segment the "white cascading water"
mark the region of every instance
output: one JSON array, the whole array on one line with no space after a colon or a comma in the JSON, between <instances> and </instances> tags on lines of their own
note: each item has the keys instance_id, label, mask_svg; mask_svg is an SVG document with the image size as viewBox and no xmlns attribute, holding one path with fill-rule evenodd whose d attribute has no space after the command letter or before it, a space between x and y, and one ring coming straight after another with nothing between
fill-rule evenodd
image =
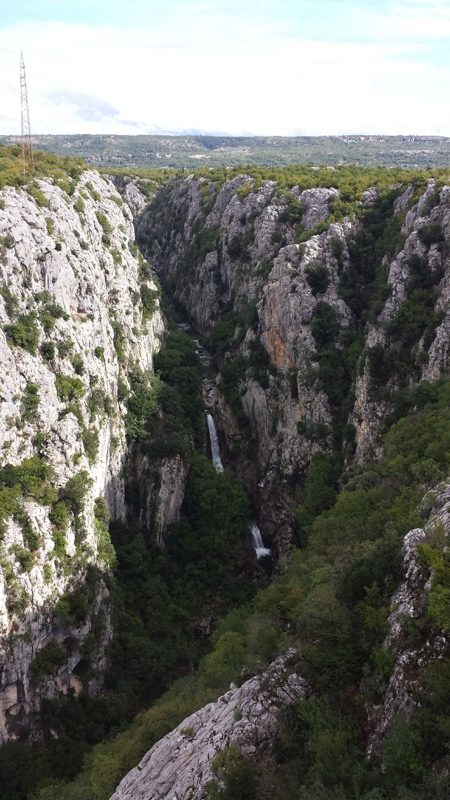
<instances>
[{"instance_id":1,"label":"white cascading water","mask_svg":"<svg viewBox=\"0 0 450 800\"><path fill-rule=\"evenodd\" d=\"M211 449L211 453L213 464L217 472L223 472L223 466L220 453L220 450L217 432L214 420L211 414L207 413L207 420L210 442Z\"/></svg>"},{"instance_id":2,"label":"white cascading water","mask_svg":"<svg viewBox=\"0 0 450 800\"><path fill-rule=\"evenodd\" d=\"M209 435L212 461L215 468L218 473L223 472L223 466L220 453L220 449L217 432L214 419L210 413L207 413L207 420ZM260 530L254 522L250 529L252 543L258 560L263 557L271 556L271 549L264 546L264 544Z\"/></svg>"},{"instance_id":3,"label":"white cascading water","mask_svg":"<svg viewBox=\"0 0 450 800\"><path fill-rule=\"evenodd\" d=\"M250 528L252 543L258 560L259 559L266 556L271 556L271 549L264 546L264 544L261 533L257 525L253 523Z\"/></svg>"}]
</instances>

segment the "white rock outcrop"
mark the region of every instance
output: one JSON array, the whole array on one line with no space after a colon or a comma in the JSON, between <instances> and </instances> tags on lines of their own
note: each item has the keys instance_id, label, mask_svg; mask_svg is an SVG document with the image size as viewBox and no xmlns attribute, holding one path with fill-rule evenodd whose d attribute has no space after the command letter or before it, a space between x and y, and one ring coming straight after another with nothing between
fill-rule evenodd
<instances>
[{"instance_id":1,"label":"white rock outcrop","mask_svg":"<svg viewBox=\"0 0 450 800\"><path fill-rule=\"evenodd\" d=\"M285 708L295 703L309 692L307 683L291 669L290 663L295 653L290 651L274 661L263 674L254 677L247 681L239 688L234 687L214 702L194 713L153 746L137 767L124 777L110 800L196 800L200 800L205 786L213 777L211 768L214 757L232 744L245 756L252 757L271 748L279 723L280 712Z\"/></svg>"}]
</instances>

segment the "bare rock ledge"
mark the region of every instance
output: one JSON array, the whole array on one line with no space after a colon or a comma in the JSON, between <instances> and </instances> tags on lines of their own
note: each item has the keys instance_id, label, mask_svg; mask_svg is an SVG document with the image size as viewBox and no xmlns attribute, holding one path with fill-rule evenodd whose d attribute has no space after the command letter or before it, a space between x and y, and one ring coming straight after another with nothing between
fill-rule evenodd
<instances>
[{"instance_id":1,"label":"bare rock ledge","mask_svg":"<svg viewBox=\"0 0 450 800\"><path fill-rule=\"evenodd\" d=\"M278 658L268 667L267 671L248 680L239 688L233 688L213 702L191 715L150 749L137 767L130 771L120 783L110 800L191 800L199 800L208 781L212 779L211 765L215 756L231 744L235 745L243 755L251 757L271 747L281 711L288 706L294 704L309 691L306 681L292 671L292 661L295 651L291 650Z\"/></svg>"}]
</instances>

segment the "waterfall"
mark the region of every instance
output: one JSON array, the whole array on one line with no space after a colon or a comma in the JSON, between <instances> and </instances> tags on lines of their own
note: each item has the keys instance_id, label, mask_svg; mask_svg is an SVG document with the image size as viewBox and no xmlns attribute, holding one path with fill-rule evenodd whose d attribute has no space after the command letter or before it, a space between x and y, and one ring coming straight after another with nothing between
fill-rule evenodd
<instances>
[{"instance_id":1,"label":"waterfall","mask_svg":"<svg viewBox=\"0 0 450 800\"><path fill-rule=\"evenodd\" d=\"M266 556L271 556L271 549L264 546L264 544L261 533L257 525L253 523L250 528L252 543L258 560L259 559Z\"/></svg>"},{"instance_id":2,"label":"waterfall","mask_svg":"<svg viewBox=\"0 0 450 800\"><path fill-rule=\"evenodd\" d=\"M207 420L211 451L212 461L215 468L218 473L223 472L223 466L221 458L217 432L213 416L207 412ZM271 556L271 548L265 547L260 530L256 524L252 523L250 530L253 547L255 551L258 560L264 557Z\"/></svg>"},{"instance_id":3,"label":"waterfall","mask_svg":"<svg viewBox=\"0 0 450 800\"><path fill-rule=\"evenodd\" d=\"M218 439L217 432L214 420L211 414L207 413L207 420L210 442L211 449L211 453L213 464L217 472L223 472L223 466L220 453L220 449Z\"/></svg>"}]
</instances>

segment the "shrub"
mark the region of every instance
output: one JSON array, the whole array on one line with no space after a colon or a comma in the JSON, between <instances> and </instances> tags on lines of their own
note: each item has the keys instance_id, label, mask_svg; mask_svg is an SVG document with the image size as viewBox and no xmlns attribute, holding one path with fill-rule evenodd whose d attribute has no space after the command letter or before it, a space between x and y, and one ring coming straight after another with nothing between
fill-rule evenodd
<instances>
[{"instance_id":1,"label":"shrub","mask_svg":"<svg viewBox=\"0 0 450 800\"><path fill-rule=\"evenodd\" d=\"M31 496L39 502L46 504L52 503L55 498L55 491L49 486L49 482L53 477L53 470L50 465L46 464L42 458L38 456L33 456L24 460L18 465L7 464L0 471L0 487L19 488L21 492L25 495Z\"/></svg>"},{"instance_id":2,"label":"shrub","mask_svg":"<svg viewBox=\"0 0 450 800\"><path fill-rule=\"evenodd\" d=\"M396 316L389 324L387 328L389 335L401 342L405 348L409 348L418 342L421 336L427 331L433 331L443 316L438 312L434 310L437 294L435 289L414 289L401 306Z\"/></svg>"},{"instance_id":3,"label":"shrub","mask_svg":"<svg viewBox=\"0 0 450 800\"><path fill-rule=\"evenodd\" d=\"M39 546L39 535L35 530L28 515L24 511L20 510L14 514L14 520L20 525L25 544L30 552L35 552Z\"/></svg>"},{"instance_id":4,"label":"shrub","mask_svg":"<svg viewBox=\"0 0 450 800\"><path fill-rule=\"evenodd\" d=\"M342 264L342 260L344 248L343 242L338 236L333 236L330 240L331 253L336 260L339 266L343 265Z\"/></svg>"},{"instance_id":5,"label":"shrub","mask_svg":"<svg viewBox=\"0 0 450 800\"><path fill-rule=\"evenodd\" d=\"M82 171L83 167L81 160L59 157L53 154L36 151L34 153L34 175L37 177L51 177L58 181L62 179L67 180L67 175L70 174L72 178L78 178ZM23 175L23 170L21 158L20 146L15 145L11 147L1 147L0 152L0 172L1 176L0 185L0 189L6 185L21 186L27 183L28 178Z\"/></svg>"},{"instance_id":6,"label":"shrub","mask_svg":"<svg viewBox=\"0 0 450 800\"><path fill-rule=\"evenodd\" d=\"M441 548L434 547L429 544L422 545L420 549L421 554L432 573L431 585L427 599L428 613L438 628L446 632L450 631L450 555L445 546L445 532Z\"/></svg>"},{"instance_id":7,"label":"shrub","mask_svg":"<svg viewBox=\"0 0 450 800\"><path fill-rule=\"evenodd\" d=\"M330 433L330 427L326 424L322 422L315 422L311 420L302 420L297 423L297 429L299 433L312 441L320 441L327 437Z\"/></svg>"},{"instance_id":8,"label":"shrub","mask_svg":"<svg viewBox=\"0 0 450 800\"><path fill-rule=\"evenodd\" d=\"M73 356L72 361L72 365L74 370L76 374L80 376L84 374L84 362L82 356L78 354L77 354Z\"/></svg>"},{"instance_id":9,"label":"shrub","mask_svg":"<svg viewBox=\"0 0 450 800\"><path fill-rule=\"evenodd\" d=\"M386 385L392 375L395 366L394 355L393 351L384 347L380 344L376 344L367 351L367 355L371 379L371 389L376 393L385 392Z\"/></svg>"},{"instance_id":10,"label":"shrub","mask_svg":"<svg viewBox=\"0 0 450 800\"><path fill-rule=\"evenodd\" d=\"M84 469L71 478L60 492L61 499L65 502L75 516L79 515L83 511L86 495L89 489L92 484L92 480Z\"/></svg>"},{"instance_id":11,"label":"shrub","mask_svg":"<svg viewBox=\"0 0 450 800\"><path fill-rule=\"evenodd\" d=\"M276 245L281 245L283 238L282 232L278 230L276 230L272 233L271 238L271 244Z\"/></svg>"},{"instance_id":12,"label":"shrub","mask_svg":"<svg viewBox=\"0 0 450 800\"><path fill-rule=\"evenodd\" d=\"M225 315L215 323L210 335L210 345L214 353L221 355L229 349L230 344L234 338L238 322L238 314L234 311Z\"/></svg>"},{"instance_id":13,"label":"shrub","mask_svg":"<svg viewBox=\"0 0 450 800\"><path fill-rule=\"evenodd\" d=\"M7 285L3 285L0 289L0 294L3 298L5 306L5 310L10 318L14 318L17 312L18 306L18 301Z\"/></svg>"},{"instance_id":14,"label":"shrub","mask_svg":"<svg viewBox=\"0 0 450 800\"><path fill-rule=\"evenodd\" d=\"M55 344L52 342L43 342L40 347L40 352L42 357L45 361L49 362L53 360L55 356L56 350Z\"/></svg>"},{"instance_id":15,"label":"shrub","mask_svg":"<svg viewBox=\"0 0 450 800\"><path fill-rule=\"evenodd\" d=\"M29 673L32 685L36 686L42 678L53 673L66 662L67 656L65 652L57 642L53 640L40 649L31 664Z\"/></svg>"},{"instance_id":16,"label":"shrub","mask_svg":"<svg viewBox=\"0 0 450 800\"><path fill-rule=\"evenodd\" d=\"M104 498L100 497L96 499L94 507L95 527L97 537L99 558L110 568L115 564L116 558L116 553L111 541L109 530L109 509Z\"/></svg>"},{"instance_id":17,"label":"shrub","mask_svg":"<svg viewBox=\"0 0 450 800\"><path fill-rule=\"evenodd\" d=\"M249 227L243 234L237 234L228 242L227 246L228 254L233 261L239 260L243 262L248 262L250 258L249 246L253 243L254 237L254 231L253 227Z\"/></svg>"},{"instance_id":18,"label":"shrub","mask_svg":"<svg viewBox=\"0 0 450 800\"><path fill-rule=\"evenodd\" d=\"M329 274L326 265L320 262L313 261L308 264L305 270L305 274L313 295L322 294L325 292L329 284Z\"/></svg>"},{"instance_id":19,"label":"shrub","mask_svg":"<svg viewBox=\"0 0 450 800\"><path fill-rule=\"evenodd\" d=\"M186 264L189 270L197 264L202 264L208 252L216 250L219 231L219 226L211 227L199 227L195 232L192 240L189 246L186 256Z\"/></svg>"},{"instance_id":20,"label":"shrub","mask_svg":"<svg viewBox=\"0 0 450 800\"><path fill-rule=\"evenodd\" d=\"M97 219L105 235L108 236L113 230L106 216L103 212L98 211L96 214Z\"/></svg>"},{"instance_id":21,"label":"shrub","mask_svg":"<svg viewBox=\"0 0 450 800\"><path fill-rule=\"evenodd\" d=\"M246 656L245 641L243 637L238 633L230 631L222 635L218 641L212 653L206 658L204 666L204 677L207 684L213 687L220 687L230 682L244 665Z\"/></svg>"},{"instance_id":22,"label":"shrub","mask_svg":"<svg viewBox=\"0 0 450 800\"><path fill-rule=\"evenodd\" d=\"M329 222L322 221L316 224L313 228L306 230L303 229L301 225L296 226L296 243L300 244L308 240L314 236L319 235L324 232L328 230L329 226Z\"/></svg>"},{"instance_id":23,"label":"shrub","mask_svg":"<svg viewBox=\"0 0 450 800\"><path fill-rule=\"evenodd\" d=\"M418 236L421 242L427 247L429 247L433 244L442 242L444 238L441 228L439 223L435 222L421 227L418 231Z\"/></svg>"},{"instance_id":24,"label":"shrub","mask_svg":"<svg viewBox=\"0 0 450 800\"><path fill-rule=\"evenodd\" d=\"M98 433L87 428L82 429L82 436L81 436L86 455L90 464L94 462L96 458L98 453L99 443L99 438Z\"/></svg>"},{"instance_id":25,"label":"shrub","mask_svg":"<svg viewBox=\"0 0 450 800\"><path fill-rule=\"evenodd\" d=\"M126 358L125 344L126 340L124 329L123 327L117 320L113 319L111 323L113 330L113 342L115 350L119 363L123 364L125 362Z\"/></svg>"},{"instance_id":26,"label":"shrub","mask_svg":"<svg viewBox=\"0 0 450 800\"><path fill-rule=\"evenodd\" d=\"M25 572L29 572L33 567L35 562L35 558L33 554L27 549L16 545L12 547L12 551L19 564L22 571Z\"/></svg>"},{"instance_id":27,"label":"shrub","mask_svg":"<svg viewBox=\"0 0 450 800\"><path fill-rule=\"evenodd\" d=\"M32 183L27 189L28 194L35 200L36 204L40 207L48 208L50 204L48 199L42 190L37 183Z\"/></svg>"},{"instance_id":28,"label":"shrub","mask_svg":"<svg viewBox=\"0 0 450 800\"><path fill-rule=\"evenodd\" d=\"M421 742L417 731L403 715L397 714L389 727L383 749L383 754L389 778L395 785L410 785L422 777L424 769L420 751Z\"/></svg>"},{"instance_id":29,"label":"shrub","mask_svg":"<svg viewBox=\"0 0 450 800\"><path fill-rule=\"evenodd\" d=\"M69 402L82 397L85 392L85 387L83 382L79 378L75 378L65 375L59 374L55 376L55 382L58 398L63 402Z\"/></svg>"},{"instance_id":30,"label":"shrub","mask_svg":"<svg viewBox=\"0 0 450 800\"><path fill-rule=\"evenodd\" d=\"M74 591L64 594L58 601L55 606L54 612L57 617L62 620L65 624L77 626L82 625L88 618L92 610L92 606L97 591L100 576L98 571L95 567L89 566L84 581Z\"/></svg>"},{"instance_id":31,"label":"shrub","mask_svg":"<svg viewBox=\"0 0 450 800\"><path fill-rule=\"evenodd\" d=\"M35 413L39 405L39 395L38 386L32 382L28 382L23 393L21 403L21 409L24 420L29 421L34 418Z\"/></svg>"},{"instance_id":32,"label":"shrub","mask_svg":"<svg viewBox=\"0 0 450 800\"><path fill-rule=\"evenodd\" d=\"M39 316L40 321L46 334L49 334L54 328L57 319L69 320L69 317L62 307L50 300L47 300L40 311Z\"/></svg>"},{"instance_id":33,"label":"shrub","mask_svg":"<svg viewBox=\"0 0 450 800\"><path fill-rule=\"evenodd\" d=\"M249 358L248 362L251 369L251 373L255 380L257 380L263 388L268 388L269 384L269 373L273 373L276 371L270 360L269 354L259 338L259 336L251 341L250 347Z\"/></svg>"},{"instance_id":34,"label":"shrub","mask_svg":"<svg viewBox=\"0 0 450 800\"><path fill-rule=\"evenodd\" d=\"M34 355L36 354L39 341L39 331L36 322L36 313L32 313L19 315L17 322L5 326L4 330L9 343L22 348Z\"/></svg>"},{"instance_id":35,"label":"shrub","mask_svg":"<svg viewBox=\"0 0 450 800\"><path fill-rule=\"evenodd\" d=\"M93 389L89 396L87 404L91 420L95 419L98 414L112 414L113 410L113 405L111 400L102 389Z\"/></svg>"},{"instance_id":36,"label":"shrub","mask_svg":"<svg viewBox=\"0 0 450 800\"><path fill-rule=\"evenodd\" d=\"M119 377L117 387L117 398L118 402L123 402L127 400L130 394L130 391L128 385L124 379L120 375Z\"/></svg>"},{"instance_id":37,"label":"shrub","mask_svg":"<svg viewBox=\"0 0 450 800\"><path fill-rule=\"evenodd\" d=\"M53 526L59 531L65 534L70 520L69 510L65 502L60 500L52 506L49 515L49 519Z\"/></svg>"},{"instance_id":38,"label":"shrub","mask_svg":"<svg viewBox=\"0 0 450 800\"><path fill-rule=\"evenodd\" d=\"M74 204L74 209L80 214L84 213L85 209L85 204L82 197L79 195L76 200Z\"/></svg>"},{"instance_id":39,"label":"shrub","mask_svg":"<svg viewBox=\"0 0 450 800\"><path fill-rule=\"evenodd\" d=\"M204 794L205 800L259 800L261 795L258 788L257 769L248 759L241 755L236 746L232 745L214 758L212 766L212 771L217 780L210 781L206 786Z\"/></svg>"},{"instance_id":40,"label":"shrub","mask_svg":"<svg viewBox=\"0 0 450 800\"><path fill-rule=\"evenodd\" d=\"M311 331L315 339L317 347L320 349L334 342L339 332L339 326L335 310L328 304L324 302L319 302L314 310L311 326Z\"/></svg>"},{"instance_id":41,"label":"shrub","mask_svg":"<svg viewBox=\"0 0 450 800\"><path fill-rule=\"evenodd\" d=\"M115 249L111 249L110 252L114 263L116 267L117 266L121 265L122 261L122 257L120 253Z\"/></svg>"},{"instance_id":42,"label":"shrub","mask_svg":"<svg viewBox=\"0 0 450 800\"><path fill-rule=\"evenodd\" d=\"M283 223L292 223L299 222L304 212L304 204L291 194L286 197L287 203L286 207L281 210L279 216L279 221Z\"/></svg>"},{"instance_id":43,"label":"shrub","mask_svg":"<svg viewBox=\"0 0 450 800\"><path fill-rule=\"evenodd\" d=\"M126 430L127 436L130 440L147 438L150 431L149 424L158 407L158 397L160 389L160 384L158 378L154 375L150 376L140 372L136 371L130 375L130 392L127 405Z\"/></svg>"},{"instance_id":44,"label":"shrub","mask_svg":"<svg viewBox=\"0 0 450 800\"><path fill-rule=\"evenodd\" d=\"M157 306L157 299L159 295L158 291L151 289L147 284L142 284L140 288L140 293L143 309L143 317L144 321L152 318Z\"/></svg>"},{"instance_id":45,"label":"shrub","mask_svg":"<svg viewBox=\"0 0 450 800\"><path fill-rule=\"evenodd\" d=\"M58 354L61 358L66 358L68 354L72 351L73 347L73 342L68 339L64 339L57 342L57 346Z\"/></svg>"}]
</instances>

